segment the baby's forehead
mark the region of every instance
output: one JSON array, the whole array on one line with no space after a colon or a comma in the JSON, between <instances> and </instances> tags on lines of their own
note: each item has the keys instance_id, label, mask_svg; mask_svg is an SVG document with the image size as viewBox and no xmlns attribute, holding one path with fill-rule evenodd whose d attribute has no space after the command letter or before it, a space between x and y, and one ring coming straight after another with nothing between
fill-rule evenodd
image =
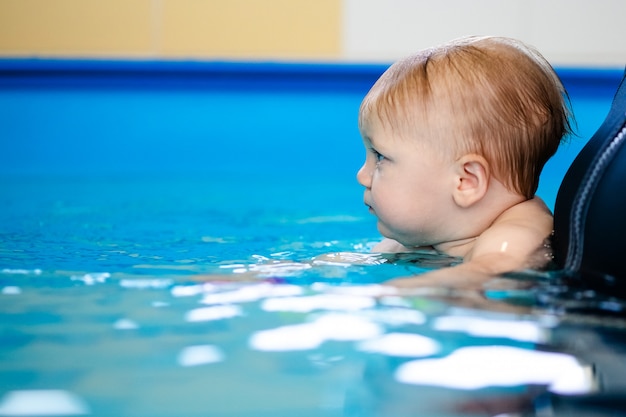
<instances>
[{"instance_id":1,"label":"baby's forehead","mask_svg":"<svg viewBox=\"0 0 626 417\"><path fill-rule=\"evenodd\" d=\"M422 150L426 147L436 150L441 157L447 159L455 157L471 148L477 151L472 135L468 131L465 116L457 114L452 107L444 108L440 106L429 109L417 109L409 103L403 107L400 103L395 103L399 106L385 106L381 107L377 104L368 107L368 109L362 112L359 122L359 128L363 139L375 145L377 137L384 136L385 142L391 145L395 143L410 143L415 146L417 150Z\"/></svg>"},{"instance_id":2,"label":"baby's forehead","mask_svg":"<svg viewBox=\"0 0 626 417\"><path fill-rule=\"evenodd\" d=\"M441 127L444 122L452 116L453 111L452 107L442 103L436 105L426 102L426 100L408 100L401 99L393 101L377 99L369 102L366 106L362 106L359 113L359 129L362 131L383 128L405 133L408 131L415 133L424 132Z\"/></svg>"}]
</instances>

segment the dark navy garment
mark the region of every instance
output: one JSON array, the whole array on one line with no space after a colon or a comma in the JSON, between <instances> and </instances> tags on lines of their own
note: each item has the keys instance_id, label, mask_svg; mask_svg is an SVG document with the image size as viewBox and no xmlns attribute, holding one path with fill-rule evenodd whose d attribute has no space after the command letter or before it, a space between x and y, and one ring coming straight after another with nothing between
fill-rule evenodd
<instances>
[{"instance_id":1,"label":"dark navy garment","mask_svg":"<svg viewBox=\"0 0 626 417\"><path fill-rule=\"evenodd\" d=\"M560 187L555 204L554 232L553 241L555 260L558 266L568 273L579 276L584 280L597 280L618 283L626 289L626 91L626 72L614 98L612 106L604 122L575 159L566 174Z\"/></svg>"}]
</instances>

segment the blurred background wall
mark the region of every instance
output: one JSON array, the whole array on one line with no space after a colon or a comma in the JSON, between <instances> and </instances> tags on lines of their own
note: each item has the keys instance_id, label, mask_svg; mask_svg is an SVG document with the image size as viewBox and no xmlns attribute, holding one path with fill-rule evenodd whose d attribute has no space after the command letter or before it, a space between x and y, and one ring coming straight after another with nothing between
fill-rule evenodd
<instances>
[{"instance_id":1,"label":"blurred background wall","mask_svg":"<svg viewBox=\"0 0 626 417\"><path fill-rule=\"evenodd\" d=\"M512 36L534 45L556 66L623 67L626 62L626 25L622 24L626 11L626 1L618 0L281 0L0 0L0 56L28 57L171 59L363 62L388 62L425 47L467 34L488 34Z\"/></svg>"}]
</instances>

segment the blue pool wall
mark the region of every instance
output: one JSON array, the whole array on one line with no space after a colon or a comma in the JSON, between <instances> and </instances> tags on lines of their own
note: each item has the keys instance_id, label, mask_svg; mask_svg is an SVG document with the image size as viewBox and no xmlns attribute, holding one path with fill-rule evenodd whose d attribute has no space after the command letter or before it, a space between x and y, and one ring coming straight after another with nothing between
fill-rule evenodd
<instances>
[{"instance_id":1,"label":"blue pool wall","mask_svg":"<svg viewBox=\"0 0 626 417\"><path fill-rule=\"evenodd\" d=\"M275 178L291 178L304 183L322 180L359 186L354 179L364 155L357 127L357 117L360 101L387 65L253 62L61 60L49 59L2 59L0 63L0 177L5 180L24 177L166 176L170 178L185 175L241 177L258 182ZM542 176L539 193L552 206L561 180L570 163L604 118L622 74L623 69L556 68L570 96L576 120L576 133L547 165Z\"/></svg>"}]
</instances>

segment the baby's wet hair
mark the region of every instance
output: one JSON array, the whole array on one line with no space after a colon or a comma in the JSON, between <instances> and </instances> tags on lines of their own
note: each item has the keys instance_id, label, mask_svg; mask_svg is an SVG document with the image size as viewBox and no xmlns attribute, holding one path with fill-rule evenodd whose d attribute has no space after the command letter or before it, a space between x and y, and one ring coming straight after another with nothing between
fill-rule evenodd
<instances>
[{"instance_id":1,"label":"baby's wet hair","mask_svg":"<svg viewBox=\"0 0 626 417\"><path fill-rule=\"evenodd\" d=\"M477 153L487 160L494 176L510 189L527 198L534 196L544 164L556 151L562 139L571 132L569 98L555 71L543 56L533 48L517 40L500 37L464 37L436 47L427 49L394 63L376 82L361 104L359 122L361 129L365 129L369 119L375 117L397 132L398 136L425 142L441 150L444 157L458 158L469 153Z\"/></svg>"}]
</instances>

